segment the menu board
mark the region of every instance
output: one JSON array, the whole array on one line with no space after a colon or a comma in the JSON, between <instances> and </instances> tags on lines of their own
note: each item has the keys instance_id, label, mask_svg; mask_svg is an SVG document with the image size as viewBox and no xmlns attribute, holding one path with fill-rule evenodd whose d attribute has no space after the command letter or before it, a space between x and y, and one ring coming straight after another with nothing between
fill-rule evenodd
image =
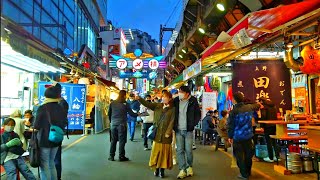
<instances>
[{"instance_id":1,"label":"menu board","mask_svg":"<svg viewBox=\"0 0 320 180\"><path fill-rule=\"evenodd\" d=\"M60 83L62 87L61 93L61 97L65 99L69 105L68 116L68 128L71 129L83 129L84 127L85 118L86 98L86 85L82 84L62 83ZM38 88L39 96L39 100L40 104L42 104L45 98L44 93L46 89L45 86L47 84L53 84L50 82L39 82Z\"/></svg>"},{"instance_id":2,"label":"menu board","mask_svg":"<svg viewBox=\"0 0 320 180\"><path fill-rule=\"evenodd\" d=\"M202 103L202 119L203 119L208 111L211 110L213 111L217 109L217 92L215 91L213 92L203 92Z\"/></svg>"},{"instance_id":3,"label":"menu board","mask_svg":"<svg viewBox=\"0 0 320 180\"><path fill-rule=\"evenodd\" d=\"M244 93L245 97L252 101L256 101L261 97L272 100L275 104L278 110L281 108L285 111L286 110L291 110L292 108L291 90L290 77L290 71L286 66L283 61L269 60L247 60L243 61L237 61L233 62L233 74L232 85L233 93L240 92Z\"/></svg>"}]
</instances>

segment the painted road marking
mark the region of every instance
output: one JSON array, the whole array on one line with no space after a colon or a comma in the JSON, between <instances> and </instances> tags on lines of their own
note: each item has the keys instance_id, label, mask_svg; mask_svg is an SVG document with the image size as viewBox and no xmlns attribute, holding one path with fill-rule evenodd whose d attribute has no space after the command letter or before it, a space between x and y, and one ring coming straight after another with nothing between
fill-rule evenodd
<instances>
[{"instance_id":1,"label":"painted road marking","mask_svg":"<svg viewBox=\"0 0 320 180\"><path fill-rule=\"evenodd\" d=\"M67 150L78 143L85 139L87 136L84 136L80 138L74 142L70 144L64 148L63 148L62 152L63 150L63 152Z\"/></svg>"}]
</instances>

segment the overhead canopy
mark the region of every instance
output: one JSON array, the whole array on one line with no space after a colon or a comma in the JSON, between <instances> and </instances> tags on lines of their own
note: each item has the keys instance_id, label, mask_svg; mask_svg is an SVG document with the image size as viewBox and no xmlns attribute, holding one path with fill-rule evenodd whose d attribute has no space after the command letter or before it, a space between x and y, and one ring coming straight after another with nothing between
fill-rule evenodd
<instances>
[{"instance_id":1,"label":"overhead canopy","mask_svg":"<svg viewBox=\"0 0 320 180\"><path fill-rule=\"evenodd\" d=\"M279 31L291 25L296 23L317 13L320 13L320 0L306 0L299 3L281 6L274 8L253 12L248 14L228 31L227 34L232 37L237 34L240 30L245 29L253 44L258 43L265 40L270 34L283 33ZM217 62L235 52L237 49L232 40L230 38L223 42L219 40L215 42L205 50L202 54L202 64L203 70L209 69L211 64Z\"/></svg>"}]
</instances>

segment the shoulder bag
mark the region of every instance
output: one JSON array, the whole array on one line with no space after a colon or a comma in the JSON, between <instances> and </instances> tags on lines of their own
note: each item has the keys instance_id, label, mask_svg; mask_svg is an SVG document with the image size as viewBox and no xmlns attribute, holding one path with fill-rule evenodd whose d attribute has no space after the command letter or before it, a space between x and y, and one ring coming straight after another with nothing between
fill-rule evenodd
<instances>
[{"instance_id":1,"label":"shoulder bag","mask_svg":"<svg viewBox=\"0 0 320 180\"><path fill-rule=\"evenodd\" d=\"M40 165L40 149L38 144L37 135L37 131L36 131L33 129L30 141L29 142L29 155L30 163L31 167L39 167Z\"/></svg>"},{"instance_id":2,"label":"shoulder bag","mask_svg":"<svg viewBox=\"0 0 320 180\"><path fill-rule=\"evenodd\" d=\"M48 140L54 143L58 143L57 144L62 142L64 138L64 133L63 128L62 130L59 126L53 125L52 126L50 114L49 113L47 109L46 108L47 117L48 115L48 120L50 124L50 127Z\"/></svg>"}]
</instances>

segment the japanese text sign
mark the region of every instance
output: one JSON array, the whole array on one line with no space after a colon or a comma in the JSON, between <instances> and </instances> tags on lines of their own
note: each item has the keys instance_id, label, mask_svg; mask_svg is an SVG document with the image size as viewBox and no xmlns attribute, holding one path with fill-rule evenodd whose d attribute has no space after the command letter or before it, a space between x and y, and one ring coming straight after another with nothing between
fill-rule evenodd
<instances>
[{"instance_id":1,"label":"japanese text sign","mask_svg":"<svg viewBox=\"0 0 320 180\"><path fill-rule=\"evenodd\" d=\"M85 120L85 111L86 105L85 107L86 101L86 85L82 84L62 83L60 83L62 87L61 92L61 97L65 99L69 105L68 116L69 129L83 129ZM39 95L39 101L41 105L45 99L44 95L45 89L46 91L45 85L48 84L53 84L49 82L39 82L38 91Z\"/></svg>"},{"instance_id":2,"label":"japanese text sign","mask_svg":"<svg viewBox=\"0 0 320 180\"><path fill-rule=\"evenodd\" d=\"M233 76L232 83L233 93L239 92L243 92L246 98L252 101L255 101L262 97L272 100L276 104L277 109L281 108L284 110L292 110L291 93L290 74L289 70L282 61L266 60L267 61L259 60L253 60L251 61L239 61L233 62Z\"/></svg>"}]
</instances>

